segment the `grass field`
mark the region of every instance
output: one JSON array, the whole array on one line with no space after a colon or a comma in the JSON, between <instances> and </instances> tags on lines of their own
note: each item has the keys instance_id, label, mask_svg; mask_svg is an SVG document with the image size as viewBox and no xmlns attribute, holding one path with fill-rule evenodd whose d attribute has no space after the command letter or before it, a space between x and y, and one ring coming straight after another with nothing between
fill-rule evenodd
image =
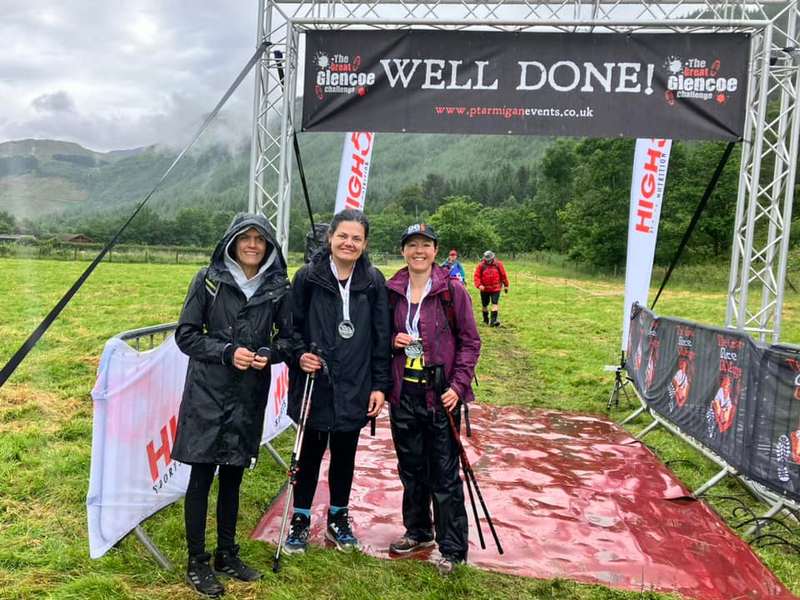
<instances>
[{"instance_id":1,"label":"grass field","mask_svg":"<svg viewBox=\"0 0 800 600\"><path fill-rule=\"evenodd\" d=\"M180 569L171 573L159 570L141 545L130 537L97 562L88 558L85 506L90 461L92 405L89 394L104 341L121 331L175 320L196 265L102 264L0 393L0 598L195 598L183 582L184 547L181 503L169 507L146 523L145 529ZM484 331L484 349L478 371L480 402L603 413L613 378L601 368L618 360L623 281L581 275L558 266L519 261L507 263L512 292L501 300L502 329ZM383 598L602 599L667 598L651 592L623 592L560 580L542 581L492 574L465 567L448 580L441 580L430 565L409 561L386 562L364 556L345 556L330 550L313 549L307 556L286 560L280 575L268 574L259 584L228 584L229 598ZM0 358L7 359L85 267L85 263L0 259ZM675 282L661 298L656 312L719 325L724 320L726 268L678 271ZM239 532L245 558L267 571L272 547L245 539L284 480L282 472L267 458L244 477ZM646 439L691 488L701 484L715 469L682 443L656 431ZM758 553L793 592L800 593L800 557L776 546ZM790 294L784 315L784 340L800 343L800 297ZM725 481L711 496L741 495L744 491L733 481ZM712 497L711 504L733 524L732 507ZM291 440L283 438L278 445L286 452ZM393 264L383 270L390 275L398 265ZM216 539L210 520L209 541ZM616 417L634 408L622 406Z\"/></svg>"}]
</instances>

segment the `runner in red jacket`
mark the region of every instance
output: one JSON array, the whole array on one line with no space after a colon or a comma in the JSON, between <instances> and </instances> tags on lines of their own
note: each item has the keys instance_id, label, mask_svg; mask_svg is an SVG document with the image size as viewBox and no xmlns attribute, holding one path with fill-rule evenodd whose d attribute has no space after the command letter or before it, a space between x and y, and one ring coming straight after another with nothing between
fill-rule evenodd
<instances>
[{"instance_id":1,"label":"runner in red jacket","mask_svg":"<svg viewBox=\"0 0 800 600\"><path fill-rule=\"evenodd\" d=\"M495 254L489 250L484 253L482 261L477 265L474 274L474 284L480 290L482 307L483 321L491 326L496 327L500 325L498 314L498 308L500 293L503 288L507 294L509 287L509 281L504 267L501 261L495 258ZM491 300L491 320L490 322L488 307Z\"/></svg>"}]
</instances>

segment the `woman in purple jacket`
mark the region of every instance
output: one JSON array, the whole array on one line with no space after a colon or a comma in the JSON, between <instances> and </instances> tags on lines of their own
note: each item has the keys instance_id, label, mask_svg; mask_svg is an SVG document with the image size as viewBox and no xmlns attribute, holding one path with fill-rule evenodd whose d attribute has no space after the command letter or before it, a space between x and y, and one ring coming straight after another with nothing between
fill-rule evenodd
<instances>
[{"instance_id":1,"label":"woman in purple jacket","mask_svg":"<svg viewBox=\"0 0 800 600\"><path fill-rule=\"evenodd\" d=\"M402 510L405 534L389 546L390 553L403 556L438 544L442 557L437 566L442 575L450 574L456 564L466 561L468 526L462 483L459 473L459 454L445 410L452 412L458 428L460 421L460 405L473 399L471 384L480 350L480 339L475 322L470 298L464 286L449 284L448 272L435 264L438 239L433 229L423 223L409 226L401 238L401 247L407 266L396 273L387 283L392 308L393 380L390 408L392 434L398 458L398 470L404 489Z\"/></svg>"}]
</instances>

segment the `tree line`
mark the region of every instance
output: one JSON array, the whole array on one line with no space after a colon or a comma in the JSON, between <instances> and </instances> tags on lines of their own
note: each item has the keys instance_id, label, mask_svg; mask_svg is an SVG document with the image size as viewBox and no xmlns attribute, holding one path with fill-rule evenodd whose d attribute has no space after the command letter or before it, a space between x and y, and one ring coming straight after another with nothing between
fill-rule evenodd
<instances>
[{"instance_id":1,"label":"tree line","mask_svg":"<svg viewBox=\"0 0 800 600\"><path fill-rule=\"evenodd\" d=\"M451 179L431 173L420 183L403 188L395 197L367 203L372 228L370 247L381 252L396 252L399 234L409 223L426 220L438 230L445 248L455 247L463 254L475 257L488 248L507 256L528 252L545 251L565 255L577 261L608 268L625 266L634 140L606 139L562 139L550 144L540 161L512 169L503 165L491 176ZM672 146L661 216L655 262L666 265L675 252L709 180L724 151L725 144L717 142L676 142ZM737 147L725 168L682 259L692 263L727 259L731 249L736 206L740 152ZM304 235L300 228L309 220L298 211L293 220L293 239L296 243Z\"/></svg>"},{"instance_id":2,"label":"tree line","mask_svg":"<svg viewBox=\"0 0 800 600\"><path fill-rule=\"evenodd\" d=\"M367 214L371 222L370 247L373 252L396 253L401 232L412 222L427 221L439 231L443 248L457 248L463 255L476 256L489 248L503 255L542 251L564 254L575 260L603 267L621 267L625 263L628 212L634 140L612 139L558 139L548 146L539 160L512 168L505 163L487 174L454 177L433 173L391 195L367 195ZM723 142L673 142L657 243L656 264L666 264L674 253L706 185L723 152ZM143 209L124 234L123 242L159 245L212 246L218 241L234 214L232 203L217 204L201 202L165 215L149 208ZM739 154L738 147L725 169L685 254L685 260L696 262L727 258L731 249L737 192ZM23 232L41 236L49 232L83 233L99 242L108 240L128 216L119 211L19 224L9 214L0 213L0 233ZM310 222L297 184L290 219L290 250L302 251ZM327 222L331 215L318 209L315 222Z\"/></svg>"}]
</instances>

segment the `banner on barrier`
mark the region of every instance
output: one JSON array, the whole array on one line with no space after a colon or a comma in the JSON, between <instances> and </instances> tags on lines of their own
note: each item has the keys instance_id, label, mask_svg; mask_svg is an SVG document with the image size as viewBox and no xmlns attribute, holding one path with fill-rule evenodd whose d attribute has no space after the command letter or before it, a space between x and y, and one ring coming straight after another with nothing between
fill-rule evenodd
<instances>
[{"instance_id":1,"label":"banner on barrier","mask_svg":"<svg viewBox=\"0 0 800 600\"><path fill-rule=\"evenodd\" d=\"M94 401L91 469L87 503L90 556L97 559L145 519L183 496L188 485L189 467L171 458L171 453L175 440L178 412L185 382L188 359L178 348L172 336L158 347L146 352L138 352L118 337L109 340L104 349L92 395ZM271 365L272 377L262 443L271 440L292 424L287 415L288 370L285 364Z\"/></svg>"},{"instance_id":2,"label":"banner on barrier","mask_svg":"<svg viewBox=\"0 0 800 600\"><path fill-rule=\"evenodd\" d=\"M749 35L736 33L666 33L554 33L410 30L386 31L318 31L306 32L302 129L310 131L376 131L538 135L733 140L742 137L748 77Z\"/></svg>"},{"instance_id":3,"label":"banner on barrier","mask_svg":"<svg viewBox=\"0 0 800 600\"><path fill-rule=\"evenodd\" d=\"M671 139L638 139L635 146L630 198L623 317L622 350L627 348L631 309L636 301L642 306L646 306L651 278L663 196L671 147Z\"/></svg>"},{"instance_id":4,"label":"banner on barrier","mask_svg":"<svg viewBox=\"0 0 800 600\"><path fill-rule=\"evenodd\" d=\"M97 559L142 521L184 495L189 477L189 468L171 458L171 450L174 444L178 412L184 385L188 360L171 337L158 347L148 352L137 352L121 339L113 338L107 342L101 358L96 384L92 392L94 402L91 470L87 503L90 556Z\"/></svg>"},{"instance_id":5,"label":"banner on barrier","mask_svg":"<svg viewBox=\"0 0 800 600\"><path fill-rule=\"evenodd\" d=\"M655 412L678 427L684 433L714 452L743 475L764 485L773 491L800 501L800 348L759 345L748 335L729 330L699 325L676 319L657 317L643 308L631 322L626 368L639 394Z\"/></svg>"},{"instance_id":6,"label":"banner on barrier","mask_svg":"<svg viewBox=\"0 0 800 600\"><path fill-rule=\"evenodd\" d=\"M749 473L751 478L773 488L776 481L780 484L782 491L796 500L800 500L800 348L778 347L770 348L764 352L760 369L761 379L758 408L754 423L753 457L749 466Z\"/></svg>"},{"instance_id":7,"label":"banner on barrier","mask_svg":"<svg viewBox=\"0 0 800 600\"><path fill-rule=\"evenodd\" d=\"M371 132L358 131L356 132L348 132L345 136L343 147L334 214L348 208L364 211L371 157L375 139L375 134Z\"/></svg>"}]
</instances>

